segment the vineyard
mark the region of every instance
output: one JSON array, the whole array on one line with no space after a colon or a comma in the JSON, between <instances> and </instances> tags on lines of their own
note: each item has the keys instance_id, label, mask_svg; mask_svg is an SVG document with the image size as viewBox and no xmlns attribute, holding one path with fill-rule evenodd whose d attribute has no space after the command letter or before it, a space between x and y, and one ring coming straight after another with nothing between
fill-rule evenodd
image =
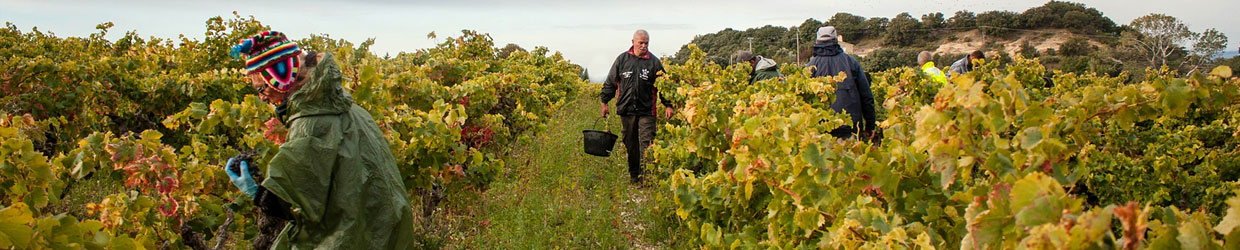
<instances>
[{"instance_id":1,"label":"vineyard","mask_svg":"<svg viewBox=\"0 0 1240 250\"><path fill-rule=\"evenodd\" d=\"M370 113L386 135L416 214L429 218L477 204L486 220L460 222L479 229L495 223L494 230L448 237L500 238L503 244L465 243L450 246L532 248L541 245L516 242L551 233L547 242L585 248L699 245L704 248L957 249L1240 249L1240 81L1227 66L1184 77L1166 69L1116 76L1048 72L1038 60L1017 57L991 61L942 85L910 68L897 68L871 75L882 136L867 140L833 138L828 132L849 122L848 116L829 109L842 76L812 78L808 69L796 64L782 65L783 78L749 83L749 67L717 65L693 44L684 64L667 65L656 85L677 110L672 119L660 120L649 173L656 177L653 187L625 187L618 149L609 160L564 152L578 149L579 131L596 123L598 86L582 80L580 68L545 47L502 54L489 35L467 30L430 48L383 58L370 51L373 39L358 44L321 34L295 41L303 48L325 54L339 64L352 100ZM251 152L261 173L279 150L288 133L269 104L258 99L240 62L228 56L235 41L272 27L234 13L234 17L207 19L204 39L143 38L133 31L116 40L104 39L113 24L101 23L90 37L63 37L9 23L0 30L0 198L0 249L247 249L261 232L257 205L231 185L223 167L230 157ZM575 227L609 228L566 236L550 230L534 236L516 230L548 224L541 211L569 210L547 217ZM656 224L616 216L654 216ZM524 217L525 221L503 221L504 216Z\"/></svg>"},{"instance_id":2,"label":"vineyard","mask_svg":"<svg viewBox=\"0 0 1240 250\"><path fill-rule=\"evenodd\" d=\"M97 248L122 249L184 249L196 245L226 249L240 249L259 232L254 221L257 207L231 185L222 168L226 160L244 151L253 151L261 172L278 150L285 137L284 126L274 122L275 111L256 97L239 62L228 57L229 47L242 38L270 28L255 19L237 17L230 19L216 18L208 20L205 40L144 38L132 32L113 42L103 39L112 23L99 24L97 33L85 38L61 38L36 30L24 32L11 23L0 31L0 55L5 56L0 74L2 85L0 134L3 138L1 170L0 248L33 249ZM559 55L543 47L501 58L489 35L465 31L432 48L381 59L367 49L373 41L357 44L316 35L298 42L303 48L328 54L338 62L354 102L368 110L386 134L409 194L424 199L413 202L433 207L442 189L463 186L484 186L506 167L500 157L510 144L528 131L542 130L551 114L585 85L576 68Z\"/></svg>"},{"instance_id":3,"label":"vineyard","mask_svg":"<svg viewBox=\"0 0 1240 250\"><path fill-rule=\"evenodd\" d=\"M1056 73L1044 80L1045 70L1037 61L1018 58L1008 65L989 63L942 86L906 67L873 74L880 124L886 137L875 143L836 139L827 133L849 119L829 109L838 77L809 78L809 71L796 65L784 65L785 81L768 80L747 86L748 69L706 63L704 53L691 46L694 52L684 65L670 66L659 83L664 95L684 106L677 119L666 124L652 153L671 193L663 198L667 213L681 221L699 243L711 248L832 248L1093 249L1215 249L1240 247L1240 198L1235 195L1240 166L1240 81L1224 66L1209 74L1175 79L1172 72L1152 71L1134 82L1109 77Z\"/></svg>"}]
</instances>

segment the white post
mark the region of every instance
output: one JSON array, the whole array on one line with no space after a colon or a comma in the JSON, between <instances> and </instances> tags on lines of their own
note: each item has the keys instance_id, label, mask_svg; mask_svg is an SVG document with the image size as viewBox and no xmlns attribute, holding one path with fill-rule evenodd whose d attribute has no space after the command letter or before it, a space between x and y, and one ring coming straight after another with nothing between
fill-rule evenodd
<instances>
[{"instance_id":1,"label":"white post","mask_svg":"<svg viewBox=\"0 0 1240 250\"><path fill-rule=\"evenodd\" d=\"M801 45L800 38L799 27L795 27L797 28L794 32L794 33L796 37L796 46L794 46L794 51L792 52L796 55L793 56L796 57L796 63L800 64L801 58L799 57L800 53L800 43Z\"/></svg>"}]
</instances>

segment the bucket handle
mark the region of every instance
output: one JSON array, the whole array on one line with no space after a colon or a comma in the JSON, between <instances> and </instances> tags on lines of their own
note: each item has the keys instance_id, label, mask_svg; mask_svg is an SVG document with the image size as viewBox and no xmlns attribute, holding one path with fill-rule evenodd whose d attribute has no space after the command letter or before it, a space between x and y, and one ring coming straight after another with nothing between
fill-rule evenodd
<instances>
[{"instance_id":1,"label":"bucket handle","mask_svg":"<svg viewBox=\"0 0 1240 250\"><path fill-rule=\"evenodd\" d=\"M598 124L599 120L603 120L604 122L604 129L609 133L611 133L610 127L608 126L609 124L609 119L605 119L608 117L605 115L596 119L592 127L593 128L598 128Z\"/></svg>"}]
</instances>

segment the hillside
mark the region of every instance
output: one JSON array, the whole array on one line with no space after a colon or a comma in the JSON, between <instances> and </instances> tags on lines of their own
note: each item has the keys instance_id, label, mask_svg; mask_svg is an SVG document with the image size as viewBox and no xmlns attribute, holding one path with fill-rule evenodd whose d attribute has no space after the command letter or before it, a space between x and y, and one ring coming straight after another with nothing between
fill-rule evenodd
<instances>
[{"instance_id":1,"label":"hillside","mask_svg":"<svg viewBox=\"0 0 1240 250\"><path fill-rule=\"evenodd\" d=\"M706 53L706 60L725 65L731 65L736 52L746 50L781 63L804 63L811 55L817 28L834 25L846 51L860 59L863 67L872 72L907 66L914 66L917 54L922 51L932 51L937 65L948 64L975 50L981 50L990 58L1004 62L1019 54L1026 58L1039 58L1049 69L1077 73L1093 72L1115 76L1123 72L1133 72L1138 76L1148 67L1157 68L1164 66L1182 73L1194 72L1218 65L1232 65L1232 61L1223 52L1228 39L1215 29L1190 31L1187 24L1174 17L1161 14L1150 14L1120 25L1096 9L1080 3L1052 1L1021 12L1005 11L989 11L978 13L962 10L949 16L942 13L926 13L917 18L907 12L891 17L864 17L846 13L837 13L824 21L810 18L798 25L787 27L769 25L741 30L729 28L713 33L698 35L690 42ZM689 55L690 50L687 44L668 60L673 63L683 63Z\"/></svg>"},{"instance_id":2,"label":"hillside","mask_svg":"<svg viewBox=\"0 0 1240 250\"><path fill-rule=\"evenodd\" d=\"M978 30L959 31L950 33L932 42L928 42L926 50L938 54L966 54L985 47L987 43L995 43L990 47L999 48L1007 54L1018 54L1023 43L1027 42L1040 53L1060 49L1063 44L1074 38L1086 39L1092 46L1106 46L1103 42L1090 36L1075 34L1065 29L1041 29L1037 30L1017 31L1007 36L983 36L982 32ZM868 39L856 44L845 41L843 44L846 50L855 55L864 57L877 50L887 48L900 47L896 46L883 45L881 39ZM990 49L990 53L996 52L1000 49Z\"/></svg>"}]
</instances>

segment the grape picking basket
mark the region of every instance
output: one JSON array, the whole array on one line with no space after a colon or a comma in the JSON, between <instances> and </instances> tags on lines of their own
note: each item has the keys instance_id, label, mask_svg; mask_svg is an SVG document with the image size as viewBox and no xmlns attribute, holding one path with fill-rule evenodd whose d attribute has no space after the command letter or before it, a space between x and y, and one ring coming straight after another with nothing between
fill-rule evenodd
<instances>
[{"instance_id":1,"label":"grape picking basket","mask_svg":"<svg viewBox=\"0 0 1240 250\"><path fill-rule=\"evenodd\" d=\"M588 129L582 131L584 142L584 151L588 154L597 156L608 157L614 146L618 136L608 131L594 130ZM594 122L596 128L599 119L605 119L605 117L601 117ZM604 129L610 130L605 123Z\"/></svg>"}]
</instances>

